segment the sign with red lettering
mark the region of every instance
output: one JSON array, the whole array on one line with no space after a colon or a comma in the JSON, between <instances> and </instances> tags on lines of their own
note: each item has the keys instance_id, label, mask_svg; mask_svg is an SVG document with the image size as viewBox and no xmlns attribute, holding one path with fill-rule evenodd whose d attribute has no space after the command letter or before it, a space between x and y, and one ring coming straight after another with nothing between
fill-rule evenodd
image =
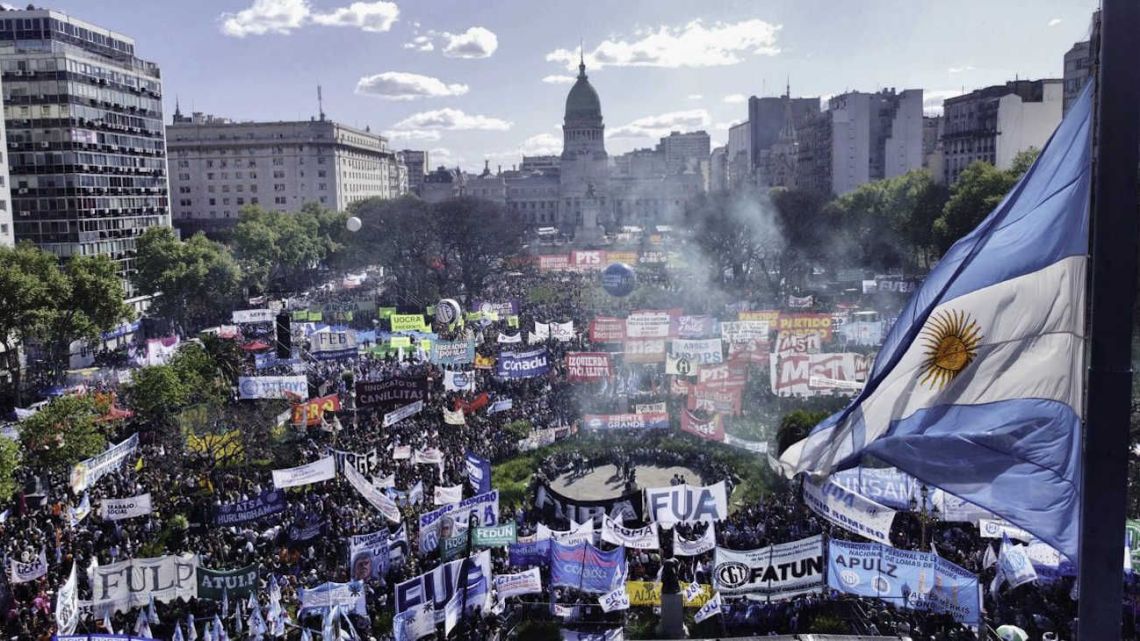
<instances>
[{"instance_id":1,"label":"sign with red lettering","mask_svg":"<svg viewBox=\"0 0 1140 641\"><path fill-rule=\"evenodd\" d=\"M569 352L566 358L566 364L568 372L568 381L595 381L609 378L613 374L610 354L602 352Z\"/></svg>"},{"instance_id":2,"label":"sign with red lettering","mask_svg":"<svg viewBox=\"0 0 1140 641\"><path fill-rule=\"evenodd\" d=\"M325 411L335 412L340 410L339 395L333 394L327 396L315 398L293 406L292 423L296 425L314 426L320 424Z\"/></svg>"},{"instance_id":3,"label":"sign with red lettering","mask_svg":"<svg viewBox=\"0 0 1140 641\"><path fill-rule=\"evenodd\" d=\"M597 343L614 342L620 342L625 340L626 336L626 323L625 319L613 317L598 317L591 321L589 330L590 340Z\"/></svg>"}]
</instances>

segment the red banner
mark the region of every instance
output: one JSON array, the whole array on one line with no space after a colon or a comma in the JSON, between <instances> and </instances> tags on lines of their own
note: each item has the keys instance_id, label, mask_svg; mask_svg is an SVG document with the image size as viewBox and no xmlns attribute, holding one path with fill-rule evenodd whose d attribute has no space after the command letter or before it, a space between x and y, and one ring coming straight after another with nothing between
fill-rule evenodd
<instances>
[{"instance_id":1,"label":"red banner","mask_svg":"<svg viewBox=\"0 0 1140 641\"><path fill-rule=\"evenodd\" d=\"M567 271L570 266L570 259L568 255L564 254L559 254L555 255L542 255L538 256L538 266L540 271Z\"/></svg>"},{"instance_id":2,"label":"red banner","mask_svg":"<svg viewBox=\"0 0 1140 641\"><path fill-rule=\"evenodd\" d=\"M479 394L471 401L461 398L456 398L453 404L453 410L457 411L462 410L466 413L472 413L477 411L488 405L489 401L489 395L485 392Z\"/></svg>"},{"instance_id":3,"label":"red banner","mask_svg":"<svg viewBox=\"0 0 1140 641\"><path fill-rule=\"evenodd\" d=\"M566 358L566 364L568 372L568 381L595 381L608 378L613 375L613 371L610 354L602 352L568 352Z\"/></svg>"},{"instance_id":4,"label":"red banner","mask_svg":"<svg viewBox=\"0 0 1140 641\"><path fill-rule=\"evenodd\" d=\"M325 411L331 411L335 412L340 410L339 395L334 394L326 396L315 398L293 406L292 421L294 425L303 425L310 426L319 425Z\"/></svg>"},{"instance_id":5,"label":"red banner","mask_svg":"<svg viewBox=\"0 0 1140 641\"><path fill-rule=\"evenodd\" d=\"M722 442L725 440L725 434L722 415L714 414L711 418L706 420L698 418L690 411L687 410L682 413L681 420L681 430L687 432L704 439Z\"/></svg>"},{"instance_id":6,"label":"red banner","mask_svg":"<svg viewBox=\"0 0 1140 641\"><path fill-rule=\"evenodd\" d=\"M728 363L712 366L702 366L698 372L696 383L704 387L719 389L742 389L747 381L747 372L746 367L738 363Z\"/></svg>"},{"instance_id":7,"label":"red banner","mask_svg":"<svg viewBox=\"0 0 1140 641\"><path fill-rule=\"evenodd\" d=\"M748 341L732 342L728 344L728 357L730 362L741 363L746 363L767 364L769 361L770 343L766 340L746 340Z\"/></svg>"},{"instance_id":8,"label":"red banner","mask_svg":"<svg viewBox=\"0 0 1140 641\"><path fill-rule=\"evenodd\" d=\"M626 340L626 333L625 331L626 323L625 319L613 317L597 317L591 321L589 331L590 340L597 343L614 342L620 342Z\"/></svg>"},{"instance_id":9,"label":"red banner","mask_svg":"<svg viewBox=\"0 0 1140 641\"><path fill-rule=\"evenodd\" d=\"M691 386L687 404L688 409L693 410L699 409L726 414L739 415L741 411L742 399L742 388L728 389L719 389L700 385Z\"/></svg>"},{"instance_id":10,"label":"red banner","mask_svg":"<svg viewBox=\"0 0 1140 641\"><path fill-rule=\"evenodd\" d=\"M670 379L670 387L669 394L676 396L688 394L690 389L692 386L689 380L683 377L674 375L669 377Z\"/></svg>"},{"instance_id":11,"label":"red banner","mask_svg":"<svg viewBox=\"0 0 1140 641\"><path fill-rule=\"evenodd\" d=\"M606 265L606 252L603 250L575 250L571 252L571 266L576 270L582 271L593 270L602 270Z\"/></svg>"}]
</instances>

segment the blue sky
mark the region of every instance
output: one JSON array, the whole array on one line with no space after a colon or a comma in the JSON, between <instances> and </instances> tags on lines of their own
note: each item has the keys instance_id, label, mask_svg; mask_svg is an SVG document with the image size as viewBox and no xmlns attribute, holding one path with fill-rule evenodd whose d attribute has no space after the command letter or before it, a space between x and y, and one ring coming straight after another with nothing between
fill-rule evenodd
<instances>
[{"instance_id":1,"label":"blue sky","mask_svg":"<svg viewBox=\"0 0 1140 641\"><path fill-rule=\"evenodd\" d=\"M246 120L304 119L316 113L316 85L322 84L325 113L334 120L392 134L392 147L432 150L432 162L477 169L486 157L493 166L517 164L522 153L550 153L560 151L560 121L580 38L584 42L590 79L600 94L611 154L651 145L671 129L709 131L715 145L726 141L728 125L746 119L745 96L781 94L787 75L797 96L824 96L850 90L872 91L884 87L925 89L930 107L939 107L942 97L1015 78L1061 77L1063 54L1075 40L1085 39L1095 0L827 0L579 0L570 3L545 0L197 0L56 0L45 5L134 37L137 54L162 66L168 115L177 96L183 108Z\"/></svg>"}]
</instances>

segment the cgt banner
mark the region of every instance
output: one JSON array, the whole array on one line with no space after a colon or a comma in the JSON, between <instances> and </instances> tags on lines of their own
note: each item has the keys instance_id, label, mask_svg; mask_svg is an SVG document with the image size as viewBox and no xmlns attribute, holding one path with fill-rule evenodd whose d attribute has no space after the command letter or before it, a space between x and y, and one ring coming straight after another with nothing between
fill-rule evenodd
<instances>
[{"instance_id":1,"label":"cgt banner","mask_svg":"<svg viewBox=\"0 0 1140 641\"><path fill-rule=\"evenodd\" d=\"M259 519L283 512L286 508L284 490L269 490L252 499L233 503L226 503L218 505L214 510L213 521L215 525L221 526L235 525Z\"/></svg>"},{"instance_id":2,"label":"cgt banner","mask_svg":"<svg viewBox=\"0 0 1140 641\"><path fill-rule=\"evenodd\" d=\"M221 601L224 594L229 598L246 598L258 588L259 574L258 565L255 563L243 568L232 570L212 570L200 565L197 570L198 592L198 598Z\"/></svg>"},{"instance_id":3,"label":"cgt banner","mask_svg":"<svg viewBox=\"0 0 1140 641\"><path fill-rule=\"evenodd\" d=\"M590 520L596 528L601 526L603 517L608 516L616 520L631 521L644 521L644 514L641 492L637 491L610 499L592 500L573 499L560 494L552 489L546 484L540 484L536 490L535 506L544 516L548 515L552 518L543 519L548 522L558 519L564 519L578 524Z\"/></svg>"},{"instance_id":4,"label":"cgt banner","mask_svg":"<svg viewBox=\"0 0 1140 641\"><path fill-rule=\"evenodd\" d=\"M501 379L526 379L544 375L550 370L549 357L546 348L525 352L502 352L496 366L496 376Z\"/></svg>"},{"instance_id":5,"label":"cgt banner","mask_svg":"<svg viewBox=\"0 0 1140 641\"><path fill-rule=\"evenodd\" d=\"M681 429L700 438L721 442L725 441L725 433L722 416L716 413L707 419L702 419L696 416L692 411L684 410L681 417Z\"/></svg>"},{"instance_id":6,"label":"cgt banner","mask_svg":"<svg viewBox=\"0 0 1140 641\"><path fill-rule=\"evenodd\" d=\"M595 381L609 378L613 375L613 371L610 354L602 352L570 352L566 354L567 377L569 381Z\"/></svg>"},{"instance_id":7,"label":"cgt banner","mask_svg":"<svg viewBox=\"0 0 1140 641\"><path fill-rule=\"evenodd\" d=\"M716 547L713 575L715 589L725 595L757 594L771 601L785 600L802 594L821 592L825 582L824 569L824 554L822 534L800 540L753 550L737 551Z\"/></svg>"},{"instance_id":8,"label":"cgt banner","mask_svg":"<svg viewBox=\"0 0 1140 641\"><path fill-rule=\"evenodd\" d=\"M950 614L955 620L970 625L979 625L981 596L977 576L931 553L901 550L876 543L856 543L832 539L829 544L828 563L828 586L838 591L863 597L881 599L898 607Z\"/></svg>"},{"instance_id":9,"label":"cgt banner","mask_svg":"<svg viewBox=\"0 0 1140 641\"><path fill-rule=\"evenodd\" d=\"M432 343L430 355L430 360L433 364L444 365L456 365L473 363L475 359L475 341L471 339L466 341L447 341L437 340Z\"/></svg>"},{"instance_id":10,"label":"cgt banner","mask_svg":"<svg viewBox=\"0 0 1140 641\"><path fill-rule=\"evenodd\" d=\"M550 543L551 587L567 587L590 593L605 594L624 584L627 576L627 570L624 548L617 548L608 552L603 552L589 543L579 543L575 545L567 545L555 540Z\"/></svg>"},{"instance_id":11,"label":"cgt banner","mask_svg":"<svg viewBox=\"0 0 1140 641\"><path fill-rule=\"evenodd\" d=\"M339 412L341 407L338 393L312 399L294 405L292 411L292 423L296 426L313 426L320 425L325 412Z\"/></svg>"},{"instance_id":12,"label":"cgt banner","mask_svg":"<svg viewBox=\"0 0 1140 641\"><path fill-rule=\"evenodd\" d=\"M118 613L125 612L133 608L147 606L151 599L165 603L180 599L188 600L197 597L198 582L196 576L198 565L198 554L189 553L179 556L169 555L160 557L137 559L97 566L90 570L92 605L96 618L112 612Z\"/></svg>"},{"instance_id":13,"label":"cgt banner","mask_svg":"<svg viewBox=\"0 0 1140 641\"><path fill-rule=\"evenodd\" d=\"M583 416L582 421L583 427L594 430L641 429L667 429L669 425L669 415L665 412L654 412L652 413L589 415Z\"/></svg>"},{"instance_id":14,"label":"cgt banner","mask_svg":"<svg viewBox=\"0 0 1140 641\"><path fill-rule=\"evenodd\" d=\"M396 377L381 381L359 381L355 383L356 402L358 406L367 407L378 407L386 411L398 408L417 401L426 401L428 394L428 386L426 377Z\"/></svg>"},{"instance_id":15,"label":"cgt banner","mask_svg":"<svg viewBox=\"0 0 1140 641\"><path fill-rule=\"evenodd\" d=\"M803 481L803 499L810 509L829 521L851 532L880 543L890 545L890 531L897 512L878 504L829 480L822 484L818 484L806 477Z\"/></svg>"},{"instance_id":16,"label":"cgt banner","mask_svg":"<svg viewBox=\"0 0 1140 641\"><path fill-rule=\"evenodd\" d=\"M258 399L273 399L308 398L308 385L307 376L272 376L238 377L239 398L243 400Z\"/></svg>"},{"instance_id":17,"label":"cgt banner","mask_svg":"<svg viewBox=\"0 0 1140 641\"><path fill-rule=\"evenodd\" d=\"M679 485L666 488L645 488L645 496L649 520L664 524L697 521L715 522L727 518L728 514L726 490L725 483L722 481L710 486L701 486Z\"/></svg>"}]
</instances>

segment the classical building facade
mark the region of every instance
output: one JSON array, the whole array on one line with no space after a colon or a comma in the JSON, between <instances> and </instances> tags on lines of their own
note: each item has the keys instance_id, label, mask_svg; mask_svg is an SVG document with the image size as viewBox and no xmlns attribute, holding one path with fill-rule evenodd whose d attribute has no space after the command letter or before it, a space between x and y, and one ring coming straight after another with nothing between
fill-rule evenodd
<instances>
[{"instance_id":1,"label":"classical building facade","mask_svg":"<svg viewBox=\"0 0 1140 641\"><path fill-rule=\"evenodd\" d=\"M408 191L407 171L384 137L323 119L288 122L237 122L197 114L184 118L179 112L167 130L167 145L170 158L174 224L186 232L227 226L236 223L243 206L256 205L268 210L296 211L308 202L341 211L354 202L373 197L394 198Z\"/></svg>"}]
</instances>

